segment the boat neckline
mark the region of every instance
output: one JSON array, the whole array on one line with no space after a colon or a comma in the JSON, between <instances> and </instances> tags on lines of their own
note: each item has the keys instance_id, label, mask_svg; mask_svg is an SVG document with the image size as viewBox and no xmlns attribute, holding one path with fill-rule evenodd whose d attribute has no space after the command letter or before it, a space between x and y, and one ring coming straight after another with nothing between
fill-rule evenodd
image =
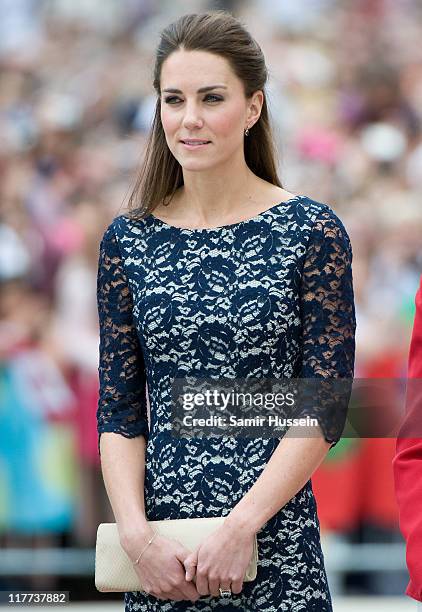
<instances>
[{"instance_id":1,"label":"boat neckline","mask_svg":"<svg viewBox=\"0 0 422 612\"><path fill-rule=\"evenodd\" d=\"M208 232L228 228L232 228L251 222L259 220L269 214L271 214L280 206L289 204L294 201L306 197L302 195L296 195L286 200L282 201L275 204L269 208L254 216L247 219L230 224L212 227L198 228L191 228L172 225L150 213L147 218L150 217L155 222L160 225L171 229L189 232Z\"/></svg>"}]
</instances>

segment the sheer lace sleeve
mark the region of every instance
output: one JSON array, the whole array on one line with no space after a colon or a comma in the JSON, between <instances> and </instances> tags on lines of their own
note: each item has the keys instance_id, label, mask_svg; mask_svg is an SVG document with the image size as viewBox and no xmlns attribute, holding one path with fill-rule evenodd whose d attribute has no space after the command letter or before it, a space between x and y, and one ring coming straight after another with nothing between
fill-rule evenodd
<instances>
[{"instance_id":1,"label":"sheer lace sleeve","mask_svg":"<svg viewBox=\"0 0 422 612\"><path fill-rule=\"evenodd\" d=\"M328 206L320 212L315 222L310 236L303 269L301 290L302 344L302 364L300 377L305 379L318 378L330 379L332 384L314 381L318 392L323 397L323 387L330 396L329 401L322 400L314 410L314 415L318 420L326 440L334 445L340 437L344 427L354 372L355 344L355 331L356 327L352 272L352 251L349 237L341 221ZM336 389L342 391L336 403ZM348 379L347 381L332 381L337 378Z\"/></svg>"},{"instance_id":2,"label":"sheer lace sleeve","mask_svg":"<svg viewBox=\"0 0 422 612\"><path fill-rule=\"evenodd\" d=\"M97 415L98 448L101 432L116 432L128 438L143 435L148 439L148 429L146 395L146 377L143 357L132 315L132 299L115 234L111 224L104 234L100 246L97 281L97 299L100 335L99 350L99 381L100 385Z\"/></svg>"}]
</instances>

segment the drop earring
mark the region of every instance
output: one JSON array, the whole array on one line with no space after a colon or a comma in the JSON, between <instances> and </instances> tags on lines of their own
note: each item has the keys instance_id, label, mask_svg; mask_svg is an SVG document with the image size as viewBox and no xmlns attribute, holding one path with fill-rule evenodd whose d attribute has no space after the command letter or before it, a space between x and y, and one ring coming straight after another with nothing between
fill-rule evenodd
<instances>
[{"instance_id":1,"label":"drop earring","mask_svg":"<svg viewBox=\"0 0 422 612\"><path fill-rule=\"evenodd\" d=\"M246 137L247 136L249 135L249 128L247 127L244 133Z\"/></svg>"}]
</instances>

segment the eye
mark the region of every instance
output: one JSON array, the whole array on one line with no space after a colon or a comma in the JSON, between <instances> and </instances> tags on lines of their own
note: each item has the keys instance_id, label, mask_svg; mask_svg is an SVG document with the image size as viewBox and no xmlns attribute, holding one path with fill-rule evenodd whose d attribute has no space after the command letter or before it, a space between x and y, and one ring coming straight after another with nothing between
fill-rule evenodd
<instances>
[{"instance_id":1,"label":"eye","mask_svg":"<svg viewBox=\"0 0 422 612\"><path fill-rule=\"evenodd\" d=\"M219 101L223 99L219 96L212 94L207 94L206 98L214 98L214 101Z\"/></svg>"},{"instance_id":2,"label":"eye","mask_svg":"<svg viewBox=\"0 0 422 612\"><path fill-rule=\"evenodd\" d=\"M217 102L223 100L220 96L212 94L207 94L204 99L212 99L211 102ZM166 98L165 97L165 102L169 104L173 104L175 100L176 101L180 101L180 99L176 96L170 96Z\"/></svg>"}]
</instances>

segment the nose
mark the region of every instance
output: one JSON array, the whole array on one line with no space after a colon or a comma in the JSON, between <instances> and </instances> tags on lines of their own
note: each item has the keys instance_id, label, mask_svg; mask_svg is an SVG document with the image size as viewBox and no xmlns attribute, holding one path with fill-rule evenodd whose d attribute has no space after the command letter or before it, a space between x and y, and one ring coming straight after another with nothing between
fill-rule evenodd
<instances>
[{"instance_id":1,"label":"nose","mask_svg":"<svg viewBox=\"0 0 422 612\"><path fill-rule=\"evenodd\" d=\"M185 111L183 119L183 126L188 130L196 127L199 128L203 126L203 121L200 115L199 109L195 102L190 103L192 104L187 103L185 107Z\"/></svg>"}]
</instances>

